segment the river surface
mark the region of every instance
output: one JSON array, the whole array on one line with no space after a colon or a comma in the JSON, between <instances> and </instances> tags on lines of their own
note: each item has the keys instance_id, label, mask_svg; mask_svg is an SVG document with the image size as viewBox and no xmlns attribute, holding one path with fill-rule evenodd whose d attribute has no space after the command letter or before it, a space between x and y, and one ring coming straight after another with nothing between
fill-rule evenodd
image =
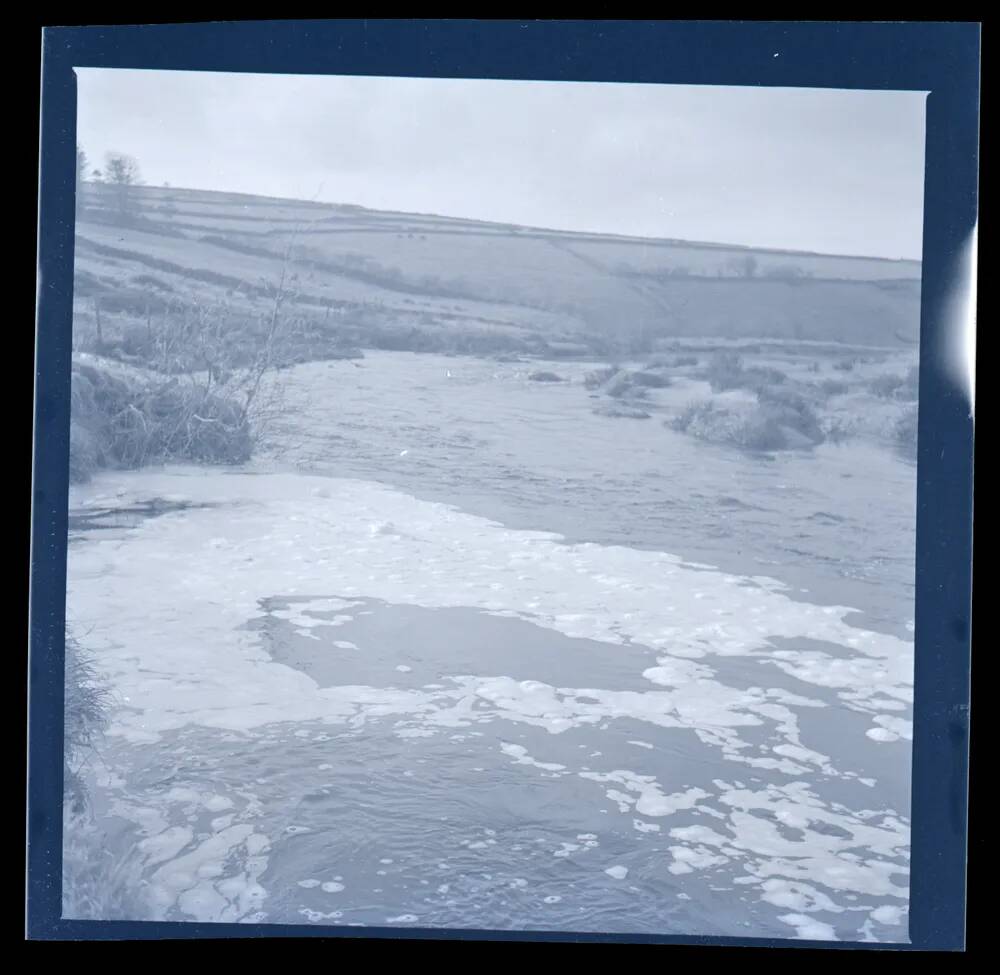
<instances>
[{"instance_id":1,"label":"river surface","mask_svg":"<svg viewBox=\"0 0 1000 975\"><path fill-rule=\"evenodd\" d=\"M646 420L599 416L581 378L593 363L503 363L464 357L371 352L364 361L305 364L281 374L285 411L269 430L269 446L244 470L174 468L103 474L72 494L67 618L113 684L118 709L92 773L96 810L110 846L130 850L137 880L126 916L164 919L906 941L908 873L915 469L884 444L864 441L756 457L677 434L662 423L707 389L691 378L652 393ZM535 369L552 369L566 382L532 382Z\"/></svg>"}]
</instances>

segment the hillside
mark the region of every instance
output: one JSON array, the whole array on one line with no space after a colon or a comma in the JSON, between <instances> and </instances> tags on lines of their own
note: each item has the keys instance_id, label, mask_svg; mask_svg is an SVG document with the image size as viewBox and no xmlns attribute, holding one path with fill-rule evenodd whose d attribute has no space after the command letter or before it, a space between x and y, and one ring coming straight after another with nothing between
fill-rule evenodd
<instances>
[{"instance_id":1,"label":"hillside","mask_svg":"<svg viewBox=\"0 0 1000 975\"><path fill-rule=\"evenodd\" d=\"M118 217L109 187L86 184L76 239L75 331L79 339L99 327L104 343L154 334L157 320L198 316L261 322L281 282L282 309L296 321L300 359L347 346L484 352L615 353L650 351L681 338L775 339L895 348L917 345L921 270L918 262L755 249L726 245L564 232L435 216L377 211L357 207L169 188L133 187L129 217Z\"/></svg>"}]
</instances>

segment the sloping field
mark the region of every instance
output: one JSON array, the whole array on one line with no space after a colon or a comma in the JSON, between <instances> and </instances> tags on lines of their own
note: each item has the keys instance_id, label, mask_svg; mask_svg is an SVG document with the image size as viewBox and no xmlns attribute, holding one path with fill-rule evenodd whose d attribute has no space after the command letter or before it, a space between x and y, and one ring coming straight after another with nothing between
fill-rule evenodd
<instances>
[{"instance_id":1,"label":"sloping field","mask_svg":"<svg viewBox=\"0 0 1000 975\"><path fill-rule=\"evenodd\" d=\"M387 333L433 333L438 347L487 332L502 347L532 351L554 341L584 344L599 354L656 347L658 341L692 337L789 339L900 347L916 345L919 325L920 267L918 262L788 252L712 244L580 234L425 215L373 211L358 207L178 189L141 187L132 190L132 217L118 220L108 189L89 185L77 231L78 304L79 314L87 314L95 297L122 306L121 289L131 296L123 304L141 307L143 293L171 293L175 304L265 303L283 277L287 305L324 328L345 330L351 342L378 345Z\"/></svg>"}]
</instances>

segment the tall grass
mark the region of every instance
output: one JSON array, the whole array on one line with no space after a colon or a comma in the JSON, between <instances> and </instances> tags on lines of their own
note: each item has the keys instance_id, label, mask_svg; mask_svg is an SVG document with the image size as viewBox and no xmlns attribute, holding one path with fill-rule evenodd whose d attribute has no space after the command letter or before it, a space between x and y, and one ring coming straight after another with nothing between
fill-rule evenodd
<instances>
[{"instance_id":1,"label":"tall grass","mask_svg":"<svg viewBox=\"0 0 1000 975\"><path fill-rule=\"evenodd\" d=\"M144 897L143 871L145 859L136 846L123 837L110 835L100 827L88 809L73 811L67 809L64 819L62 889L62 917L89 920L152 920L153 914Z\"/></svg>"},{"instance_id":2,"label":"tall grass","mask_svg":"<svg viewBox=\"0 0 1000 975\"><path fill-rule=\"evenodd\" d=\"M86 792L80 772L92 752L97 741L107 727L110 693L97 672L92 656L67 632L65 644L64 760L64 798L71 809L81 813L86 803Z\"/></svg>"},{"instance_id":3,"label":"tall grass","mask_svg":"<svg viewBox=\"0 0 1000 975\"><path fill-rule=\"evenodd\" d=\"M77 919L145 919L149 914L142 898L142 873L144 859L134 844L125 837L112 837L96 820L84 773L95 755L108 724L111 693L98 672L93 655L67 632L65 644L64 767L62 901L62 916Z\"/></svg>"}]
</instances>

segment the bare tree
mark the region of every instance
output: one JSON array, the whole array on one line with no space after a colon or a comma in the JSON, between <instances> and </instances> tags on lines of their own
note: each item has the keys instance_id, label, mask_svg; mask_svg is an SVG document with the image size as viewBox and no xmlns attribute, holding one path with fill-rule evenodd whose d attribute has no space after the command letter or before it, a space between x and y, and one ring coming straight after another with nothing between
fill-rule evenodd
<instances>
[{"instance_id":1,"label":"bare tree","mask_svg":"<svg viewBox=\"0 0 1000 975\"><path fill-rule=\"evenodd\" d=\"M134 196L133 189L142 182L138 162L130 156L119 153L108 153L105 159L104 180L111 189L113 204L120 219L125 220L131 215L134 209Z\"/></svg>"},{"instance_id":2,"label":"bare tree","mask_svg":"<svg viewBox=\"0 0 1000 975\"><path fill-rule=\"evenodd\" d=\"M83 193L88 161L86 153L81 146L77 145L76 150L76 177L75 181L76 189L76 213L78 217L83 209Z\"/></svg>"}]
</instances>

